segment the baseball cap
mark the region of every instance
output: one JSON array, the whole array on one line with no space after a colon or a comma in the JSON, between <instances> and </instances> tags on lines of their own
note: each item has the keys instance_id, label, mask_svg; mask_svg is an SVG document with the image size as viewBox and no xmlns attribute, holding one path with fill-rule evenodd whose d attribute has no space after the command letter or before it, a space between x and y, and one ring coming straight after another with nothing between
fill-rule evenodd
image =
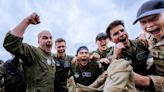
<instances>
[{"instance_id":1,"label":"baseball cap","mask_svg":"<svg viewBox=\"0 0 164 92\"><path fill-rule=\"evenodd\" d=\"M137 14L137 18L134 22L133 24L138 23L136 22L143 18L147 16L154 15L154 14L158 14L164 11L164 0L150 0L142 4L140 8L138 10Z\"/></svg>"},{"instance_id":2,"label":"baseball cap","mask_svg":"<svg viewBox=\"0 0 164 92\"><path fill-rule=\"evenodd\" d=\"M87 47L85 46L80 46L77 50L76 55L77 55L79 51L84 50L85 50L89 51Z\"/></svg>"},{"instance_id":3,"label":"baseball cap","mask_svg":"<svg viewBox=\"0 0 164 92\"><path fill-rule=\"evenodd\" d=\"M99 33L96 37L96 41L100 39L101 38L108 38L108 35L105 33Z\"/></svg>"}]
</instances>

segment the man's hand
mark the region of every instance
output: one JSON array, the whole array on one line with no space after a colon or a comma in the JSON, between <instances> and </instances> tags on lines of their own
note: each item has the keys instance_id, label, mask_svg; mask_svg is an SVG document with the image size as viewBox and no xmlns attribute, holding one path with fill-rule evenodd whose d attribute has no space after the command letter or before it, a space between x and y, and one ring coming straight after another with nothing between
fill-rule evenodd
<instances>
[{"instance_id":1,"label":"man's hand","mask_svg":"<svg viewBox=\"0 0 164 92\"><path fill-rule=\"evenodd\" d=\"M148 47L148 42L144 33L141 33L138 38L142 43L145 47Z\"/></svg>"},{"instance_id":2,"label":"man's hand","mask_svg":"<svg viewBox=\"0 0 164 92\"><path fill-rule=\"evenodd\" d=\"M146 76L141 75L136 73L134 73L133 79L135 83L136 86L141 86L146 87L150 85L150 78Z\"/></svg>"},{"instance_id":3,"label":"man's hand","mask_svg":"<svg viewBox=\"0 0 164 92\"><path fill-rule=\"evenodd\" d=\"M11 34L12 34L19 37L23 37L23 35L26 29L29 25L30 24L34 24L35 25L40 23L40 18L39 17L36 13L32 13L31 15L27 17L22 21L21 20L21 24L20 22L12 31L11 29Z\"/></svg>"},{"instance_id":4,"label":"man's hand","mask_svg":"<svg viewBox=\"0 0 164 92\"><path fill-rule=\"evenodd\" d=\"M114 46L113 59L115 59L120 58L122 53L122 50L125 49L125 45L122 43L118 43Z\"/></svg>"},{"instance_id":5,"label":"man's hand","mask_svg":"<svg viewBox=\"0 0 164 92\"><path fill-rule=\"evenodd\" d=\"M40 19L38 15L36 13L32 13L31 15L26 18L27 22L30 24L34 24L35 25L40 23Z\"/></svg>"},{"instance_id":6,"label":"man's hand","mask_svg":"<svg viewBox=\"0 0 164 92\"><path fill-rule=\"evenodd\" d=\"M100 55L97 53L93 53L90 57L90 59L100 59Z\"/></svg>"},{"instance_id":7,"label":"man's hand","mask_svg":"<svg viewBox=\"0 0 164 92\"><path fill-rule=\"evenodd\" d=\"M103 58L98 61L100 63L110 64L112 62L107 59L109 58Z\"/></svg>"}]
</instances>

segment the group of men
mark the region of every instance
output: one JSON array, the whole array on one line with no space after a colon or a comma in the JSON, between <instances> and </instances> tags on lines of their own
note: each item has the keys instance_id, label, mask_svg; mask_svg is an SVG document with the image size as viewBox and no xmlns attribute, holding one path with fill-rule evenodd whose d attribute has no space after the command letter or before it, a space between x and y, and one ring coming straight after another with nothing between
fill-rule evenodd
<instances>
[{"instance_id":1,"label":"group of men","mask_svg":"<svg viewBox=\"0 0 164 92\"><path fill-rule=\"evenodd\" d=\"M22 64L23 68L23 73L27 84L26 92L69 92L68 88L71 84L67 85L67 79L73 77L75 88L72 92L91 92L95 91L114 92L164 92L164 41L164 0L151 0L144 3L139 9L137 13L137 18L134 24L139 21L140 25L144 32L144 37L140 37L134 40L129 40L127 31L122 20L115 20L109 24L106 30L106 33L102 33L98 34L96 38L96 42L98 49L90 53L86 46L82 46L78 48L75 58L65 53L66 47L66 41L61 38L55 39L55 48L57 52L55 55L51 51L53 44L52 36L50 32L46 30L44 30L38 34L38 41L39 47L35 47L26 43L23 43L23 35L27 27L31 24L36 25L40 23L40 19L38 15L34 13L27 17L19 24L12 30L8 32L4 40L4 48L12 54L19 57L23 62ZM147 68L147 61L149 58L153 58L153 65ZM108 47L108 42L109 40L115 43L114 47ZM77 86L80 88L76 89L76 84L79 83ZM99 89L100 85L102 87Z\"/></svg>"}]
</instances>

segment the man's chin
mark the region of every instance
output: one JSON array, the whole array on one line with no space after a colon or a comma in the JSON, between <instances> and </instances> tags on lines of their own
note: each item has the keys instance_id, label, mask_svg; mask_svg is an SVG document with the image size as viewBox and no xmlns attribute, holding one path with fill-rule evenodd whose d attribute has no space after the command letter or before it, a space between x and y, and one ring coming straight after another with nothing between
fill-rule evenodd
<instances>
[{"instance_id":1,"label":"man's chin","mask_svg":"<svg viewBox=\"0 0 164 92\"><path fill-rule=\"evenodd\" d=\"M51 49L49 49L45 50L46 53L50 53L51 51Z\"/></svg>"}]
</instances>

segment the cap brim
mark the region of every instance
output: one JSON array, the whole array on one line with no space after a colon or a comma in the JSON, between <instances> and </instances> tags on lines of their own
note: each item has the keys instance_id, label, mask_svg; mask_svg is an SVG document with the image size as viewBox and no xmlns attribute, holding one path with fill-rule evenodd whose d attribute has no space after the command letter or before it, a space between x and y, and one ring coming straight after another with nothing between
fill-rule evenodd
<instances>
[{"instance_id":1,"label":"cap brim","mask_svg":"<svg viewBox=\"0 0 164 92\"><path fill-rule=\"evenodd\" d=\"M104 37L100 37L96 38L96 41L101 39L102 38L109 38L106 36L102 36Z\"/></svg>"},{"instance_id":2,"label":"cap brim","mask_svg":"<svg viewBox=\"0 0 164 92\"><path fill-rule=\"evenodd\" d=\"M156 14L163 12L164 12L164 8L159 9L153 10L152 10L144 13L139 16L133 23L133 25L137 23L140 19L144 18L144 17Z\"/></svg>"}]
</instances>

